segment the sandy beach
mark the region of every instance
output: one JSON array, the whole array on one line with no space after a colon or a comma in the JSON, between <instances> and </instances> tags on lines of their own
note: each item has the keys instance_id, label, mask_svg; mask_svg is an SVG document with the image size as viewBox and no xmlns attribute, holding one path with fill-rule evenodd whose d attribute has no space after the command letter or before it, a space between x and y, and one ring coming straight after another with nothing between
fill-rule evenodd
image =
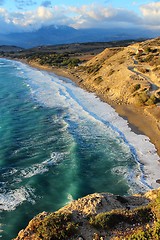
<instances>
[{"instance_id":1,"label":"sandy beach","mask_svg":"<svg viewBox=\"0 0 160 240\"><path fill-rule=\"evenodd\" d=\"M158 155L160 155L160 131L157 124L157 120L155 119L153 115L146 112L144 107L138 107L131 105L121 104L121 105L114 102L109 99L106 99L103 94L98 94L98 97L103 101L111 105L116 111L119 115L127 120L128 120L129 125L132 130L133 131L138 134L143 134L149 137L151 141L155 146L157 150ZM22 61L27 64L28 64L32 67L42 70L52 72L59 76L62 76L70 79L78 85L86 90L87 90L85 86L81 84L79 79L68 69L54 68L47 66L43 66L33 62ZM160 112L160 108L159 106L159 110Z\"/></svg>"},{"instance_id":2,"label":"sandy beach","mask_svg":"<svg viewBox=\"0 0 160 240\"><path fill-rule=\"evenodd\" d=\"M113 107L118 114L120 116L128 122L128 125L133 133L141 135L139 141L139 146L145 144L146 148L143 147L143 151L138 152L138 158L141 158L140 163L143 167L143 172L144 176L141 178L147 179L148 184L154 188L159 187L160 181L159 169L160 165L160 158L158 158L160 155L160 144L159 146L160 138L160 134L156 118L152 114L151 108L154 108L149 106L149 111L145 109L145 107L123 104L119 104L106 98L102 93L96 94L100 99L100 100L107 103L112 107ZM76 83L80 87L90 92L94 92L95 91L90 91L81 83L80 78L75 77L78 74L73 72L69 69L54 68L46 66L42 66L34 62L21 61L21 62L26 64L34 68L52 73L69 79ZM155 145L155 149L149 145L148 141ZM145 135L150 139L145 139ZM152 149L150 152L150 146ZM17 61L20 61L18 58Z\"/></svg>"}]
</instances>

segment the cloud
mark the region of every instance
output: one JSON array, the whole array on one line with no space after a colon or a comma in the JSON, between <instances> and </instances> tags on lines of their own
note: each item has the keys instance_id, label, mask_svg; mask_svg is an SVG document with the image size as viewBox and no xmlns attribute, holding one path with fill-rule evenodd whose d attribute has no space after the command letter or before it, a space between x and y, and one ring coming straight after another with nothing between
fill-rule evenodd
<instances>
[{"instance_id":1,"label":"cloud","mask_svg":"<svg viewBox=\"0 0 160 240\"><path fill-rule=\"evenodd\" d=\"M75 13L75 21L73 25L74 27L79 28L96 27L100 27L102 28L112 26L113 23L117 22L117 28L118 26L119 25L124 26L132 24L136 24L141 21L141 18L137 16L134 12L124 9L109 7L105 7L101 5L97 5L93 4L89 6L85 5L80 7L81 8L71 7L70 10L71 11Z\"/></svg>"},{"instance_id":2,"label":"cloud","mask_svg":"<svg viewBox=\"0 0 160 240\"><path fill-rule=\"evenodd\" d=\"M160 2L151 2L153 3L146 4L141 6L140 9L143 16L143 24L146 25L151 26L155 28L160 28Z\"/></svg>"},{"instance_id":3,"label":"cloud","mask_svg":"<svg viewBox=\"0 0 160 240\"><path fill-rule=\"evenodd\" d=\"M9 14L4 8L0 8L0 33L4 33L2 34L6 33L18 31L20 30L18 25L15 25L13 21L10 19Z\"/></svg>"},{"instance_id":4,"label":"cloud","mask_svg":"<svg viewBox=\"0 0 160 240\"><path fill-rule=\"evenodd\" d=\"M41 4L41 6L47 7L51 7L52 6L51 1L43 1Z\"/></svg>"},{"instance_id":5,"label":"cloud","mask_svg":"<svg viewBox=\"0 0 160 240\"><path fill-rule=\"evenodd\" d=\"M35 29L37 29L44 25L49 25L47 24L51 23L54 18L52 11L49 10L49 9L42 6L41 6L36 9L37 10L32 11L28 11L14 14L12 16L12 22L16 25L20 26L22 29L24 28L28 31Z\"/></svg>"},{"instance_id":6,"label":"cloud","mask_svg":"<svg viewBox=\"0 0 160 240\"><path fill-rule=\"evenodd\" d=\"M8 32L9 31L13 31L16 29L23 31L31 31L39 28L46 25L66 25L71 26L77 28L97 28L128 27L138 27L153 28L160 29L160 2L155 2L143 5L140 6L140 13L139 15L133 11L122 8L115 8L111 6L97 5L99 4L84 5L79 7L71 6L60 5L50 6L51 1L43 1L41 5L35 9L29 11L23 10L19 10L16 12L10 12L0 7L0 32L5 31L4 24ZM29 4L34 4L34 0L15 0L20 4L24 5Z\"/></svg>"}]
</instances>

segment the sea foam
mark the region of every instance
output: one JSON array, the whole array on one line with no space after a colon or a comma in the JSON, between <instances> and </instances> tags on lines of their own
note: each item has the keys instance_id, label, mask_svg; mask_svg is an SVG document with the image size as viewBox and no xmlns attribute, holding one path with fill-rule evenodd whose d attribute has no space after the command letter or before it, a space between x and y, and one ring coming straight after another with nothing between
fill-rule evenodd
<instances>
[{"instance_id":1,"label":"sea foam","mask_svg":"<svg viewBox=\"0 0 160 240\"><path fill-rule=\"evenodd\" d=\"M16 62L11 62L18 67L17 71L24 79L31 92L33 99L46 107L66 108L68 112L64 118L67 124L77 131L86 131L86 125L83 130L83 122L91 121L95 123L95 126L99 126L105 130L110 137L113 137L117 141L131 152L137 164L137 173L126 173L129 182L139 181L141 187L146 189L151 188L155 188L159 186L156 181L159 177L159 172L158 170L160 166L159 159L155 147L147 136L143 135L137 135L136 133L132 132L128 125L128 122L119 116L111 106L101 101L93 93L89 93L75 85L71 80L41 71L32 68L24 64ZM81 125L81 128L78 126Z\"/></svg>"}]
</instances>

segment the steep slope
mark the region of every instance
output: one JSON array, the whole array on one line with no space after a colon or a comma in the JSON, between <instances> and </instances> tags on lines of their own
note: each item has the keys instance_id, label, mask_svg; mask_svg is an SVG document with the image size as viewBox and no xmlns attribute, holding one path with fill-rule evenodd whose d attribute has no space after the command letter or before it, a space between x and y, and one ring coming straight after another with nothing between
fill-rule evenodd
<instances>
[{"instance_id":1,"label":"steep slope","mask_svg":"<svg viewBox=\"0 0 160 240\"><path fill-rule=\"evenodd\" d=\"M128 197L123 197L106 193L98 193L92 194L72 202L55 213L48 213L44 212L32 219L25 230L20 231L16 239L14 240L28 240L32 239L37 240L43 239L47 240L52 239L77 239L81 240L85 239L89 240L116 239L159 239L160 235L160 189L153 190L143 195L132 196Z\"/></svg>"},{"instance_id":2,"label":"steep slope","mask_svg":"<svg viewBox=\"0 0 160 240\"><path fill-rule=\"evenodd\" d=\"M135 104L138 105L147 106L151 105L160 101L159 92L160 82L159 78L160 58L160 38L153 40L147 41L141 44L134 44L129 46L125 48L113 48L107 49L89 61L85 64L79 67L79 73L77 68L76 71L77 76L81 78L81 83L90 90L95 92L99 95L103 94L103 98L111 100L117 103Z\"/></svg>"},{"instance_id":3,"label":"steep slope","mask_svg":"<svg viewBox=\"0 0 160 240\"><path fill-rule=\"evenodd\" d=\"M122 116L127 117L128 121L134 125L149 137L156 147L160 155L160 144L159 146L160 138L160 110L159 112L160 104L160 38L155 39L150 40L140 43L136 43L124 48L108 48L87 62L81 65L74 70L72 72L78 80L80 86L88 90L96 93L96 95L113 106ZM140 117L141 121L138 121Z\"/></svg>"}]
</instances>

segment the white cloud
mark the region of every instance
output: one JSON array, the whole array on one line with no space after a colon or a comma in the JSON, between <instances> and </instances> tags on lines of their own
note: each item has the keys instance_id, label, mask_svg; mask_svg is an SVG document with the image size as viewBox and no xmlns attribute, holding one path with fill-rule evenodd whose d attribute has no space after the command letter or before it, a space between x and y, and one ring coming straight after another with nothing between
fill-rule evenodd
<instances>
[{"instance_id":1,"label":"white cloud","mask_svg":"<svg viewBox=\"0 0 160 240\"><path fill-rule=\"evenodd\" d=\"M0 32L4 31L4 26L6 27L6 31L12 31L19 30L28 31L39 28L45 25L65 25L72 26L76 28L91 28L126 27L139 27L143 26L148 27L160 28L160 2L155 2L148 4L140 6L141 15L139 15L133 11L128 10L123 8L114 8L110 5L109 7L105 7L102 5L94 4L88 5L84 5L80 7L71 6L59 5L52 7L49 5L50 1L43 1L41 5L34 10L26 11L9 12L3 8L0 8ZM19 0L17 1L25 3L25 0ZM28 3L35 3L32 0Z\"/></svg>"},{"instance_id":2,"label":"white cloud","mask_svg":"<svg viewBox=\"0 0 160 240\"><path fill-rule=\"evenodd\" d=\"M85 5L79 8L71 7L70 10L71 11L75 13L74 22L73 26L77 28L97 27L106 27L110 26L114 23L117 22L117 27L118 25L125 26L129 26L132 24L136 24L141 21L141 18L137 16L134 12L124 9L110 7L106 7L99 5L97 5L93 4L89 6Z\"/></svg>"},{"instance_id":3,"label":"white cloud","mask_svg":"<svg viewBox=\"0 0 160 240\"><path fill-rule=\"evenodd\" d=\"M140 9L143 16L143 24L149 26L151 26L155 28L160 28L160 2L154 2L144 5L141 6Z\"/></svg>"},{"instance_id":4,"label":"white cloud","mask_svg":"<svg viewBox=\"0 0 160 240\"><path fill-rule=\"evenodd\" d=\"M45 21L46 20L52 19L53 17L53 13L47 8L43 6L42 6L38 7L38 8L36 12L37 14L36 13L37 18L41 19Z\"/></svg>"},{"instance_id":5,"label":"white cloud","mask_svg":"<svg viewBox=\"0 0 160 240\"><path fill-rule=\"evenodd\" d=\"M19 30L19 26L16 26L12 20L11 18L10 20L9 14L4 8L0 8L0 33L7 33L17 31Z\"/></svg>"},{"instance_id":6,"label":"white cloud","mask_svg":"<svg viewBox=\"0 0 160 240\"><path fill-rule=\"evenodd\" d=\"M2 9L1 10L3 14L2 19L7 23L12 23L16 28L29 31L29 30L36 29L40 27L44 24L51 23L54 18L53 12L49 10L49 9L42 6L41 6L36 9L37 10L32 11L18 12L12 13L8 13L6 10ZM1 26L1 22L0 24Z\"/></svg>"}]
</instances>

